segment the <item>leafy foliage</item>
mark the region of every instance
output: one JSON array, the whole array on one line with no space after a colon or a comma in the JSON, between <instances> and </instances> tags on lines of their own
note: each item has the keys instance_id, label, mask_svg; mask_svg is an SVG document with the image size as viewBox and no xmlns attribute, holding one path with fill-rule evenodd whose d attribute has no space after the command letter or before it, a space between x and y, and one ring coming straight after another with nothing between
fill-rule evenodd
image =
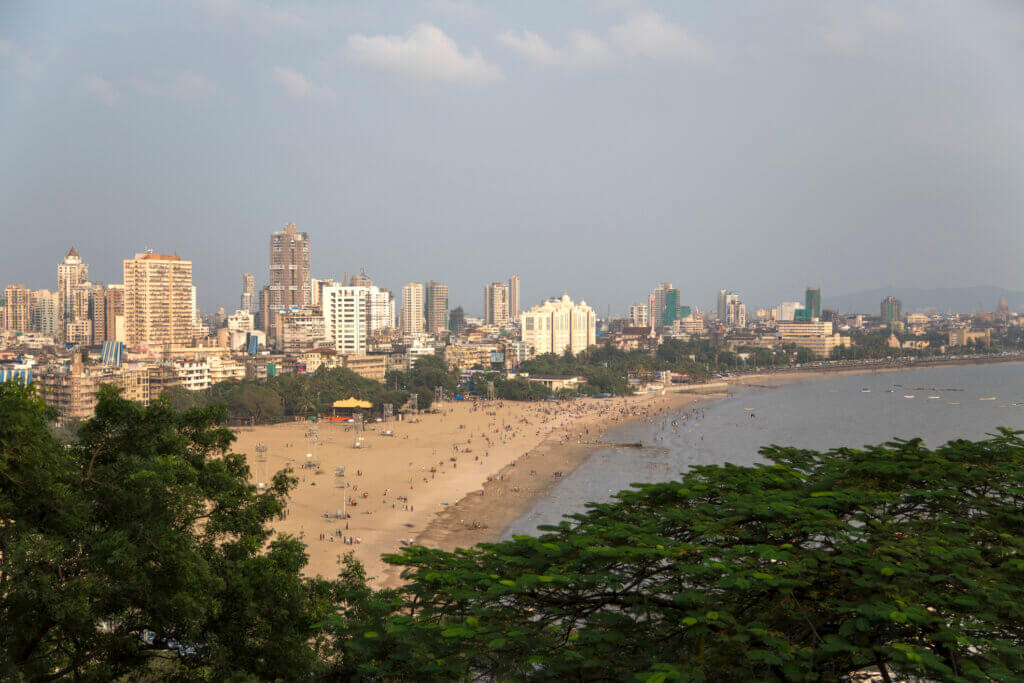
<instances>
[{"instance_id":1,"label":"leafy foliage","mask_svg":"<svg viewBox=\"0 0 1024 683\"><path fill-rule=\"evenodd\" d=\"M870 669L896 679L914 676L945 680L1013 680L1024 670L1024 445L1016 434L1005 432L983 442L956 441L931 451L918 440L895 442L862 450L838 449L824 453L773 446L762 451L771 464L755 467L698 467L678 481L638 486L554 527L542 527L544 534L449 553L415 546L387 559L406 567L400 605L394 593L375 596L375 608L334 623L341 649L359 660L365 676L406 678L412 666L425 666L433 678L492 677L499 679L784 680L837 680Z\"/></svg>"},{"instance_id":2,"label":"leafy foliage","mask_svg":"<svg viewBox=\"0 0 1024 683\"><path fill-rule=\"evenodd\" d=\"M196 408L180 414L161 401L145 409L119 397L114 389L103 389L94 418L83 423L74 441L62 444L47 431L48 412L32 390L0 382L0 635L0 678L29 680L136 678L155 669L178 679L291 678L295 672L317 669L317 634L310 626L327 614L333 588L324 582L304 580L299 574L307 560L302 542L287 536L273 538L266 525L280 513L295 481L288 472L278 473L265 494L250 487L245 457L228 451L234 434L218 425L225 419L221 408Z\"/></svg>"}]
</instances>

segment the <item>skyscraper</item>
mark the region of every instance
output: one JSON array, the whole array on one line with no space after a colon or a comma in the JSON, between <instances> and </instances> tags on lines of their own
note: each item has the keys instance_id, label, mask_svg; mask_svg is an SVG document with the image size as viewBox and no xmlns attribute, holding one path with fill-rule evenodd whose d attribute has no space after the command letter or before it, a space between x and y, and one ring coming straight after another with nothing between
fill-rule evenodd
<instances>
[{"instance_id":1,"label":"skyscraper","mask_svg":"<svg viewBox=\"0 0 1024 683\"><path fill-rule=\"evenodd\" d=\"M155 347L164 344L185 345L192 341L194 328L192 290L192 262L183 260L177 255L156 254L149 250L124 261L124 300L126 344L131 347Z\"/></svg>"},{"instance_id":2,"label":"skyscraper","mask_svg":"<svg viewBox=\"0 0 1024 683\"><path fill-rule=\"evenodd\" d=\"M821 292L819 288L808 287L806 290L805 299L805 308L809 310L812 318L820 320L821 318Z\"/></svg>"},{"instance_id":3,"label":"skyscraper","mask_svg":"<svg viewBox=\"0 0 1024 683\"><path fill-rule=\"evenodd\" d=\"M62 334L66 325L73 322L73 317L68 314L72 308L72 292L74 287L88 282L88 266L83 262L79 253L73 246L68 252L62 263L58 264L57 275L58 313L62 327Z\"/></svg>"},{"instance_id":4,"label":"skyscraper","mask_svg":"<svg viewBox=\"0 0 1024 683\"><path fill-rule=\"evenodd\" d=\"M245 311L251 313L255 312L256 301L255 298L255 285L254 276L249 273L244 273L242 277L242 290L239 310Z\"/></svg>"},{"instance_id":5,"label":"skyscraper","mask_svg":"<svg viewBox=\"0 0 1024 683\"><path fill-rule=\"evenodd\" d=\"M298 232L294 223L288 223L282 231L272 233L270 239L270 277L269 286L271 307L277 309L295 306L302 307L309 306L311 301L310 248L309 235L305 232Z\"/></svg>"},{"instance_id":6,"label":"skyscraper","mask_svg":"<svg viewBox=\"0 0 1024 683\"><path fill-rule=\"evenodd\" d=\"M424 330L425 325L424 314L424 305L423 284L411 282L403 286L400 316L400 326L402 333L406 335L421 334Z\"/></svg>"},{"instance_id":7,"label":"skyscraper","mask_svg":"<svg viewBox=\"0 0 1024 683\"><path fill-rule=\"evenodd\" d=\"M509 288L506 283L495 282L484 287L484 320L485 324L503 327L509 323Z\"/></svg>"},{"instance_id":8,"label":"skyscraper","mask_svg":"<svg viewBox=\"0 0 1024 683\"><path fill-rule=\"evenodd\" d=\"M731 303L739 301L739 293L734 291L722 289L718 294L717 308L718 320L723 323L726 323L728 319L728 310Z\"/></svg>"},{"instance_id":9,"label":"skyscraper","mask_svg":"<svg viewBox=\"0 0 1024 683\"><path fill-rule=\"evenodd\" d=\"M509 280L508 284L509 294L509 317L514 322L518 322L520 317L521 310L520 305L520 275L513 275Z\"/></svg>"},{"instance_id":10,"label":"skyscraper","mask_svg":"<svg viewBox=\"0 0 1024 683\"><path fill-rule=\"evenodd\" d=\"M30 331L30 290L22 285L8 285L5 289L5 318L4 329L11 331L26 332Z\"/></svg>"},{"instance_id":11,"label":"skyscraper","mask_svg":"<svg viewBox=\"0 0 1024 683\"><path fill-rule=\"evenodd\" d=\"M882 300L880 307L880 316L883 323L888 324L901 320L901 301L890 294Z\"/></svg>"},{"instance_id":12,"label":"skyscraper","mask_svg":"<svg viewBox=\"0 0 1024 683\"><path fill-rule=\"evenodd\" d=\"M56 338L61 335L61 323L60 325L58 294L47 290L38 290L32 292L30 296L30 324L32 331Z\"/></svg>"},{"instance_id":13,"label":"skyscraper","mask_svg":"<svg viewBox=\"0 0 1024 683\"><path fill-rule=\"evenodd\" d=\"M424 303L426 327L428 333L434 335L448 330L448 306L449 286L441 283L431 281L426 283L424 290L425 299Z\"/></svg>"},{"instance_id":14,"label":"skyscraper","mask_svg":"<svg viewBox=\"0 0 1024 683\"><path fill-rule=\"evenodd\" d=\"M680 295L679 290L673 287L672 283L660 283L652 295L653 305L647 312L654 328L659 329L669 327L679 318L680 306Z\"/></svg>"},{"instance_id":15,"label":"skyscraper","mask_svg":"<svg viewBox=\"0 0 1024 683\"><path fill-rule=\"evenodd\" d=\"M466 328L465 314L462 306L458 306L450 312L450 328L453 334L457 336L462 334Z\"/></svg>"}]
</instances>

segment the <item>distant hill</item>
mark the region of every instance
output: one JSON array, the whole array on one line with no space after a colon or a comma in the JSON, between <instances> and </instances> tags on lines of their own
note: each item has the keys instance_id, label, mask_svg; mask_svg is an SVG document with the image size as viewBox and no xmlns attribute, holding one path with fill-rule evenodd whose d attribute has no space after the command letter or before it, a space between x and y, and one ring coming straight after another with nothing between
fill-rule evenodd
<instances>
[{"instance_id":1,"label":"distant hill","mask_svg":"<svg viewBox=\"0 0 1024 683\"><path fill-rule=\"evenodd\" d=\"M969 313L995 310L1001 296L1005 296L1010 311L1022 311L1024 307L1024 292L1009 290L992 286L974 286L961 288L899 288L877 289L830 297L827 292L823 293L822 307L837 310L842 313L851 312L878 314L881 300L890 294L901 300L903 312L925 312L934 307L938 313L958 312Z\"/></svg>"}]
</instances>

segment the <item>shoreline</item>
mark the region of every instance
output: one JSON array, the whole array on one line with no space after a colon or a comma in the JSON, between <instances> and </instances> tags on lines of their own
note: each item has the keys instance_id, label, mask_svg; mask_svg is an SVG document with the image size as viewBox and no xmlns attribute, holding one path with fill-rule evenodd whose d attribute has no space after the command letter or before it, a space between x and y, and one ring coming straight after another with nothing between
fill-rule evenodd
<instances>
[{"instance_id":1,"label":"shoreline","mask_svg":"<svg viewBox=\"0 0 1024 683\"><path fill-rule=\"evenodd\" d=\"M482 484L476 495L468 494L462 497L457 504L439 512L414 539L414 544L450 550L472 547L480 543L496 543L514 522L529 512L540 498L548 497L560 482L585 462L600 448L614 448L617 444L601 442L609 430L665 412L714 402L728 396L728 391L718 390L712 393L697 391L668 391L641 395L624 404L648 409L646 413L620 415L601 424L598 432L590 431L587 442L572 441L560 442L554 430L533 450L522 454ZM394 587L401 584L401 566L389 566L380 578L383 586Z\"/></svg>"}]
</instances>

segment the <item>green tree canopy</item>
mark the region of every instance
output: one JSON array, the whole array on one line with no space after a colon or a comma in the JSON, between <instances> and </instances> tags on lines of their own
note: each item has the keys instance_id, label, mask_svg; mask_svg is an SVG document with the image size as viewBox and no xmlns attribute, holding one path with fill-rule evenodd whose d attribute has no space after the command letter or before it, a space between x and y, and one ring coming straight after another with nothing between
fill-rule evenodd
<instances>
[{"instance_id":1,"label":"green tree canopy","mask_svg":"<svg viewBox=\"0 0 1024 683\"><path fill-rule=\"evenodd\" d=\"M220 426L225 416L222 408L196 408L180 414L161 401L145 408L120 398L112 388L102 390L94 418L83 423L74 441L62 444L48 430L49 413L33 390L0 382L0 678L26 680L139 678L146 673L186 680L239 678L286 679L317 669L317 634L310 625L326 616L332 588L326 583L300 578L306 559L303 544L291 537L273 537L266 525L283 510L285 497L296 481L287 473L278 473L266 493L257 493L249 483L245 457L229 451L234 435Z\"/></svg>"},{"instance_id":2,"label":"green tree canopy","mask_svg":"<svg viewBox=\"0 0 1024 683\"><path fill-rule=\"evenodd\" d=\"M773 446L762 451L770 464L753 467L697 467L678 481L638 486L534 536L449 553L415 546L388 560L404 566L409 583L401 590L346 598L374 609L348 609L349 620L335 623L340 645L363 675L401 679L422 672L435 678L492 677L497 679L592 680L841 680L870 669L888 681L916 676L932 680L1017 680L1024 663L1024 441L1006 432L983 442L954 441L932 451L916 439L863 449L838 449L824 453Z\"/></svg>"}]
</instances>

